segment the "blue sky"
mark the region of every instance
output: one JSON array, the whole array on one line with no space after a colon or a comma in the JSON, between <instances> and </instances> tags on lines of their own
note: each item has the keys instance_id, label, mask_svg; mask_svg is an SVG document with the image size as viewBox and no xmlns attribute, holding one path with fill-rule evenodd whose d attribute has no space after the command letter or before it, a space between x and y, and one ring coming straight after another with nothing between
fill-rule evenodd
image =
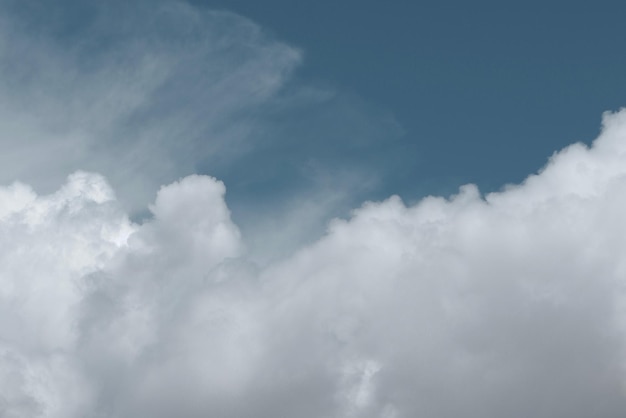
<instances>
[{"instance_id":1,"label":"blue sky","mask_svg":"<svg viewBox=\"0 0 626 418\"><path fill-rule=\"evenodd\" d=\"M348 210L366 199L381 199L394 193L411 203L428 194L449 196L465 183L476 183L482 192L498 191L507 183L518 183L542 167L551 154L573 142L590 143L599 133L601 113L623 107L626 90L626 57L621 53L621 5L591 7L581 2L528 2L506 5L500 2L425 2L395 1L385 5L371 1L297 2L282 1L260 2L234 0L230 1L193 1L198 6L234 11L259 23L265 32L302 50L303 58L291 83L322 86L335 92L347 104L354 119L344 123L321 116L312 108L306 116L285 112L277 115L270 135L288 140L271 151L280 161L266 159L267 182L254 183L241 194L250 197L252 188L267 197L277 193L295 193L283 180L285 175L302 188L288 165L302 166L304 160L314 159L329 172L350 163L369 173L373 182L354 188L351 196L325 216L346 216ZM230 180L235 217L237 212L238 183ZM346 111L330 110L340 120ZM218 176L229 179L227 172L218 172Z\"/></svg>"},{"instance_id":2,"label":"blue sky","mask_svg":"<svg viewBox=\"0 0 626 418\"><path fill-rule=\"evenodd\" d=\"M338 1L332 2L156 0L0 0L0 416L14 418L321 418L502 418L612 418L626 415L626 383L626 108L626 59L622 51L624 6L609 8L578 3L523 4Z\"/></svg>"},{"instance_id":3,"label":"blue sky","mask_svg":"<svg viewBox=\"0 0 626 418\"><path fill-rule=\"evenodd\" d=\"M232 0L228 1L193 1L197 5L233 10L258 22L270 33L303 49L305 61L296 74L303 79L328 84L376 105L392 114L402 128L403 135L396 147L410 147L414 158L402 163L406 172L384 185L385 193L399 193L408 198L425 193L450 193L463 183L474 182L484 190L494 190L506 183L521 181L527 174L540 168L551 153L575 141L591 142L599 130L599 115L606 110L616 110L624 105L626 58L620 51L622 44L621 20L624 5L592 6L584 2L527 2L512 4L497 2L430 2L394 1L387 4L371 1L302 2L279 1L261 2ZM385 167L390 170L399 168L393 163Z\"/></svg>"}]
</instances>

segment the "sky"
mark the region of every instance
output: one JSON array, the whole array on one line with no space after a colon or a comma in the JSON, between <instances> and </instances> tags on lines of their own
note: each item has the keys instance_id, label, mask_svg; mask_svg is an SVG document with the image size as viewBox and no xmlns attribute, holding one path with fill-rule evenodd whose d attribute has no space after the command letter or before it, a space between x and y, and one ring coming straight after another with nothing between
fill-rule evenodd
<instances>
[{"instance_id":1,"label":"sky","mask_svg":"<svg viewBox=\"0 0 626 418\"><path fill-rule=\"evenodd\" d=\"M568 3L502 5L494 2L420 4L398 0L385 5L368 1L327 2L164 0L106 1L78 0L42 1L0 0L0 416L9 418L332 417L342 418L465 417L622 417L626 411L626 261L626 113L624 106L626 59L621 52L621 8Z\"/></svg>"},{"instance_id":2,"label":"sky","mask_svg":"<svg viewBox=\"0 0 626 418\"><path fill-rule=\"evenodd\" d=\"M619 109L623 104L625 59L620 52L622 6L590 7L584 2L527 2L512 4L489 1L465 2L421 2L397 0L383 6L377 1L298 2L276 0L261 3L244 0L211 1L197 0L193 4L235 11L256 20L273 34L296 44L304 50L304 64L298 73L301 77L336 86L391 111L403 129L403 142L417 146L407 182L394 178L394 192L409 196L422 193L451 193L460 183L471 182L493 191L507 183L518 182L544 164L546 156L572 142L582 141L588 143L596 136L599 128L597 115L609 109Z\"/></svg>"}]
</instances>

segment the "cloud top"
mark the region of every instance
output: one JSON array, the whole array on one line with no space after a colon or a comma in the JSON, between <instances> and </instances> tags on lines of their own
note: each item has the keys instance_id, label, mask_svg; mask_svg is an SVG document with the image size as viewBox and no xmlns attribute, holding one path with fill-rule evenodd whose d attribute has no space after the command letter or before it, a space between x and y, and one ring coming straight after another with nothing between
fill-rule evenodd
<instances>
[{"instance_id":1,"label":"cloud top","mask_svg":"<svg viewBox=\"0 0 626 418\"><path fill-rule=\"evenodd\" d=\"M626 111L605 115L601 135L590 148L577 143L555 154L541 171L518 184L484 196L471 184L450 198L428 197L409 207L396 197L364 204L346 220L333 220L324 238L265 268L255 265L224 200L225 186L215 178L193 175L161 188L151 209L152 217L140 224L131 222L102 175L76 171L56 193L39 195L21 182L0 188L0 415L8 417L241 417L446 417L463 416L615 417L626 409L624 372L626 325L623 321L626 232Z\"/></svg>"}]
</instances>

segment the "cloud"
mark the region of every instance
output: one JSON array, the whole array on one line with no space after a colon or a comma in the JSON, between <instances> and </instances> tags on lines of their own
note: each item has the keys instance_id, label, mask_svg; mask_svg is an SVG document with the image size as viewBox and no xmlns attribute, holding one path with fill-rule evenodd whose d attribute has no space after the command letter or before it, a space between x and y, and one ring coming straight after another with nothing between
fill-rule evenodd
<instances>
[{"instance_id":1,"label":"cloud","mask_svg":"<svg viewBox=\"0 0 626 418\"><path fill-rule=\"evenodd\" d=\"M300 50L273 39L253 22L231 13L201 10L179 2L3 2L0 23L0 183L0 234L0 416L9 418L244 417L556 417L621 416L626 409L624 387L626 241L626 111L605 115L603 131L591 148L577 143L553 155L545 168L522 183L484 196L471 184L450 198L428 197L409 207L397 197L364 204L347 219L334 219L320 239L320 224L380 182L380 174L366 157L394 148L390 141L401 129L390 115L338 92L291 78L302 57ZM221 172L240 188L238 205L226 205L224 183L193 172ZM147 207L148 216L139 223L136 213ZM240 216L236 225L230 212L235 206Z\"/></svg>"},{"instance_id":2,"label":"cloud","mask_svg":"<svg viewBox=\"0 0 626 418\"><path fill-rule=\"evenodd\" d=\"M300 78L295 72L304 59L301 50L278 40L254 22L232 13L205 9L180 1L95 1L23 2L8 0L0 4L0 58L0 182L5 185L17 180L31 185L38 193L51 194L68 175L78 170L102 173L114 189L121 205L136 220L147 214L145 209L160 186L194 173L216 175L229 184L229 204L241 229L251 237L247 245L257 247L258 261L276 259L300 244L314 240L329 218L345 213L381 185L389 172L401 173L400 165L412 154L397 148L402 129L390 113L324 83ZM277 223L283 224L283 245L262 246L264 231L275 229ZM299 228L305 215L310 228ZM284 220L295 218L293 227L285 225Z\"/></svg>"},{"instance_id":3,"label":"cloud","mask_svg":"<svg viewBox=\"0 0 626 418\"><path fill-rule=\"evenodd\" d=\"M214 164L216 160L232 160L254 146L249 134L257 127L252 114L270 101L289 79L302 57L297 49L273 39L252 22L236 14L196 9L182 2L167 1L126 3L114 0L110 2L32 2L27 5L11 1L3 3L3 17L0 21L0 54L3 64L0 70L0 140L3 150L0 160L0 180L7 183L18 179L50 192L69 174L79 169L102 172L116 188L124 205L132 210L145 207L159 185L195 171L199 164Z\"/></svg>"},{"instance_id":4,"label":"cloud","mask_svg":"<svg viewBox=\"0 0 626 418\"><path fill-rule=\"evenodd\" d=\"M334 219L323 238L266 267L255 264L225 202L225 186L214 178L193 175L161 188L150 208L152 216L141 224L131 222L103 176L82 172L73 173L56 193L40 195L19 182L0 189L0 415L8 417L276 417L451 417L456 416L617 417L626 409L624 370L626 327L623 319L626 235L626 110L604 116L603 132L590 148L577 143L553 155L547 165L522 183L483 197L474 185L465 185L451 198L428 197L409 207L396 197L363 204L348 220ZM268 232L265 245L272 246L272 234Z\"/></svg>"}]
</instances>

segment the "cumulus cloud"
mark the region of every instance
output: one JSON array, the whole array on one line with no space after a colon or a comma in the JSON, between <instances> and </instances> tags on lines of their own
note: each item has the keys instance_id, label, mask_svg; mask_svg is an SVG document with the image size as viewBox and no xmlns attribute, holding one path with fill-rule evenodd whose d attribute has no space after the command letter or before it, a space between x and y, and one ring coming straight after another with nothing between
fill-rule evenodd
<instances>
[{"instance_id":1,"label":"cumulus cloud","mask_svg":"<svg viewBox=\"0 0 626 418\"><path fill-rule=\"evenodd\" d=\"M396 197L364 204L348 219L331 221L325 237L268 266L257 266L226 205L224 184L214 178L193 175L161 188L144 223L131 222L103 176L82 172L73 173L56 193L41 196L20 182L0 188L0 416L67 418L78 417L387 417L618 417L626 410L624 292L626 236L626 111L605 115L603 132L590 148L577 143L553 155L545 167L521 183L484 196L471 184L450 198L428 197L409 207Z\"/></svg>"}]
</instances>

